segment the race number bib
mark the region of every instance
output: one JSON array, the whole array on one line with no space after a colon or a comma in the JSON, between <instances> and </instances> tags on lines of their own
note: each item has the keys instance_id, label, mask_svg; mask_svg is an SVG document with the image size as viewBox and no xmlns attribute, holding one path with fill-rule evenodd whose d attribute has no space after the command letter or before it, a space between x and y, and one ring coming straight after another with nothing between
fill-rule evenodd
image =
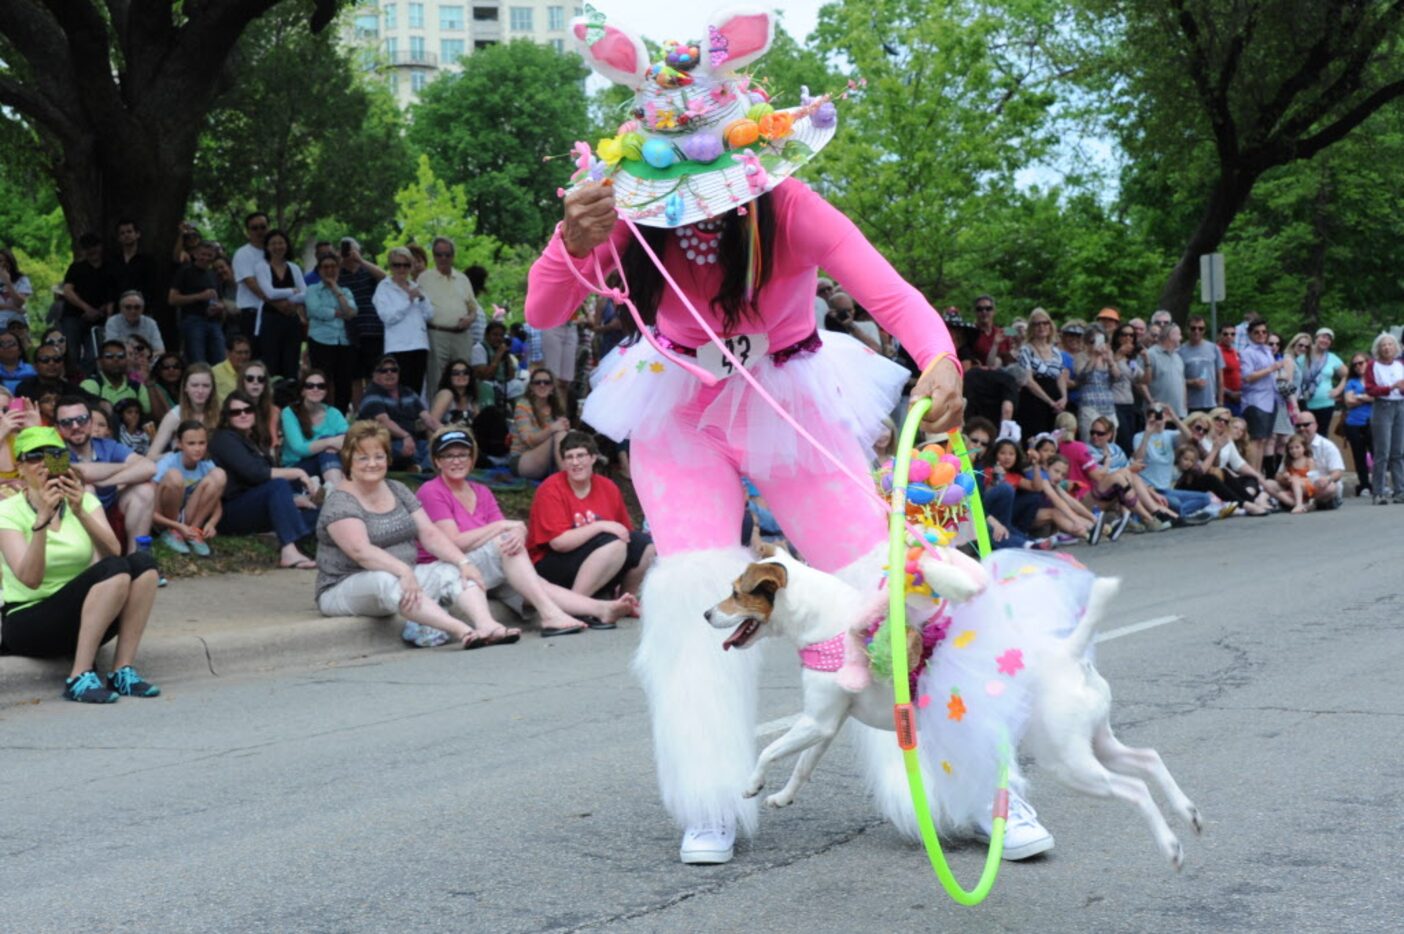
<instances>
[{"instance_id":1,"label":"race number bib","mask_svg":"<svg viewBox=\"0 0 1404 934\"><path fill-rule=\"evenodd\" d=\"M723 343L745 369L753 369L768 353L768 337L765 333L736 335L722 339ZM732 362L723 355L720 348L714 343L710 342L697 349L697 361L700 366L721 380L736 374L736 369Z\"/></svg>"}]
</instances>

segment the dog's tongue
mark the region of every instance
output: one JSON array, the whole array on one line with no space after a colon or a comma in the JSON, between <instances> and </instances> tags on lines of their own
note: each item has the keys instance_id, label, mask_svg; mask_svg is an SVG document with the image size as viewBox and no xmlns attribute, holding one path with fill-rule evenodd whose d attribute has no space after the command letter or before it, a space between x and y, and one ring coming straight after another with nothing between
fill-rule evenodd
<instances>
[{"instance_id":1,"label":"dog's tongue","mask_svg":"<svg viewBox=\"0 0 1404 934\"><path fill-rule=\"evenodd\" d=\"M723 650L728 650L734 646L743 645L755 631L757 624L752 620L748 620L743 621L722 644Z\"/></svg>"}]
</instances>

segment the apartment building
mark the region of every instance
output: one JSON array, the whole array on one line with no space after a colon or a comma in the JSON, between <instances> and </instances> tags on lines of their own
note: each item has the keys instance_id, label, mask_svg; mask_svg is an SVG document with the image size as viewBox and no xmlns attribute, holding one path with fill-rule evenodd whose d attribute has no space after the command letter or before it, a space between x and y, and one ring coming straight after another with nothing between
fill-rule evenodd
<instances>
[{"instance_id":1,"label":"apartment building","mask_svg":"<svg viewBox=\"0 0 1404 934\"><path fill-rule=\"evenodd\" d=\"M568 21L582 13L581 5L542 0L444 0L362 0L354 8L345 38L365 51L367 64L380 68L402 108L417 100L419 92L441 73L459 71L461 58L491 44L526 38L565 51Z\"/></svg>"}]
</instances>

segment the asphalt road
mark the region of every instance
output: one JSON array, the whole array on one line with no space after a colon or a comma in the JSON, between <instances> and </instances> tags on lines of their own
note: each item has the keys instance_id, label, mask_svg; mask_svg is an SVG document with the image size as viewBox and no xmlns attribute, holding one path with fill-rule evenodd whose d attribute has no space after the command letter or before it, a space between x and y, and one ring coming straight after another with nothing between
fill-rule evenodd
<instances>
[{"instance_id":1,"label":"asphalt road","mask_svg":"<svg viewBox=\"0 0 1404 934\"><path fill-rule=\"evenodd\" d=\"M1123 805L1082 799L1032 775L1034 802L1059 842L1048 857L1005 867L987 903L958 908L939 889L920 850L904 842L867 804L842 738L793 807L764 815L762 834L725 867L684 867L676 861L677 834L656 799L642 695L626 669L638 633L630 629L473 652L415 651L320 669L169 685L165 698L93 708L55 702L0 711L0 923L5 931L789 931L1399 931L1404 881L1399 859L1404 831L1404 596L1404 508L1350 504L1340 514L1234 520L1078 551L1078 558L1127 582L1104 631L1155 623L1100 644L1097 658L1115 693L1114 721L1125 742L1155 746L1208 821L1203 838L1181 831L1188 857L1179 875L1161 861L1139 816ZM762 722L798 710L794 661L772 653L762 693ZM959 877L976 878L984 848L966 844L950 850Z\"/></svg>"}]
</instances>

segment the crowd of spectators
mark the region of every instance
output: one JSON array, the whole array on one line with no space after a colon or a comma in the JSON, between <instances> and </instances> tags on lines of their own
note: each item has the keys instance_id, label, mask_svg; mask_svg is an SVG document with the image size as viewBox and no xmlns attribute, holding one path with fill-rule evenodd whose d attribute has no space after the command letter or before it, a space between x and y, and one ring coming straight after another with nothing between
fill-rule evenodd
<instances>
[{"instance_id":1,"label":"crowd of spectators","mask_svg":"<svg viewBox=\"0 0 1404 934\"><path fill-rule=\"evenodd\" d=\"M1347 364L1332 351L1336 334L1326 326L1283 342L1256 313L1222 326L1212 336L1204 316L1190 315L1183 328L1165 311L1124 320L1118 308L1104 307L1088 320L1073 318L1059 324L1041 307L1000 327L995 299L987 294L974 301L972 320L953 307L943 313L964 369L967 445L981 468L980 485L996 547L1049 548L1119 539L1125 532L1155 532L1232 517L1338 509L1347 493L1342 446L1349 442L1357 496L1372 494L1374 503L1404 502L1403 416L1404 368L1396 339L1386 333ZM820 278L815 303L817 327L846 333L918 372L913 360L832 280ZM878 461L891 454L889 445L873 452Z\"/></svg>"},{"instance_id":2,"label":"crowd of spectators","mask_svg":"<svg viewBox=\"0 0 1404 934\"><path fill-rule=\"evenodd\" d=\"M596 437L577 416L594 364L626 338L625 322L610 301L588 302L567 325L543 333L481 306L487 271L457 268L451 239L390 249L384 269L366 259L354 239L314 244L305 275L288 236L257 212L245 219L246 242L231 254L185 225L168 284L160 281L135 223L119 223L111 251L97 235L84 235L37 343L28 334L40 300L9 251L0 250L0 476L0 535L7 609L55 605L66 626L41 640L6 616L0 649L74 656L68 696L97 701L151 689L132 668L153 585L165 583L149 554L153 535L173 552L208 558L219 535L272 534L282 568L318 570L314 602L323 613L402 614L406 643L473 648L516 641L521 631L492 618L488 593L517 609L534 606L546 636L608 627L637 612L636 592L655 552L646 530L636 529L615 479L629 479L628 446ZM994 298L982 295L969 322L953 307L944 316L964 368L968 443L996 546L1046 548L1228 518L1337 508L1345 495L1345 460L1331 434L1348 441L1360 495L1404 503L1404 369L1396 339L1385 334L1347 363L1333 353L1329 327L1284 342L1253 314L1211 336L1199 315L1178 326L1165 311L1124 321L1115 307L1059 324L1041 307L1000 327ZM840 285L821 277L815 300L816 329L844 332L916 373L916 363ZM491 492L495 482L535 488L528 522L506 519ZM743 539L784 535L751 487ZM103 681L91 668L98 642L116 635L122 669ZM65 541L63 562L45 564L33 546L39 532ZM877 459L890 453L896 422L888 424Z\"/></svg>"},{"instance_id":3,"label":"crowd of spectators","mask_svg":"<svg viewBox=\"0 0 1404 934\"><path fill-rule=\"evenodd\" d=\"M637 614L636 591L654 553L647 533L636 530L617 485L594 469L605 460L574 414L597 344L579 333L600 310L587 308L556 334L504 323L505 309L479 306L488 273L479 267L457 270L452 240L390 249L383 269L365 258L354 239L314 244L306 275L289 237L258 212L245 219L246 242L231 253L184 224L168 282L158 281L158 264L142 250L138 225L122 221L111 244L86 234L46 313L11 252L0 250L0 532L6 607L0 651L75 658L65 695L90 702L157 692L131 667L156 586L166 586L153 558L153 538L175 553L208 559L222 536L268 533L277 540L280 567L318 571L313 600L322 612L404 616L404 641L419 647L455 642L467 648L516 642L521 630L493 619L488 592L520 612L534 607L545 636L615 628L619 619ZM526 487L544 480L527 522L506 519L484 479ZM118 669L103 679L92 669L97 646L118 636ZM37 344L29 340L29 321L48 323ZM60 622L41 633L36 612Z\"/></svg>"}]
</instances>

